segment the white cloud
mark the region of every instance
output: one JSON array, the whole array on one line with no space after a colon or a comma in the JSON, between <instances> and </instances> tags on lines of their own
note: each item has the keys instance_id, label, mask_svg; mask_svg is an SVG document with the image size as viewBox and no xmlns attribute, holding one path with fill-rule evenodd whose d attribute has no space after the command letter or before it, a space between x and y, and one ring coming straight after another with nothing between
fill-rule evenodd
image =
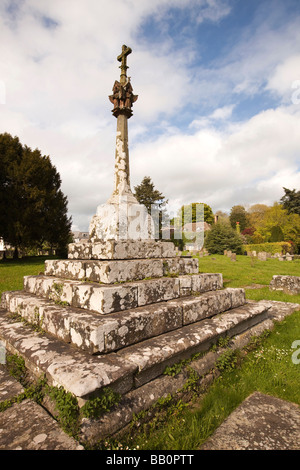
<instances>
[{"instance_id":1,"label":"white cloud","mask_svg":"<svg viewBox=\"0 0 300 470\"><path fill-rule=\"evenodd\" d=\"M292 103L294 99L293 96L297 99L299 94L297 90L300 86L300 54L296 55L293 55L287 58L282 62L277 65L273 74L269 79L266 88L267 89L276 93L283 98L284 102Z\"/></svg>"},{"instance_id":2,"label":"white cloud","mask_svg":"<svg viewBox=\"0 0 300 470\"><path fill-rule=\"evenodd\" d=\"M284 107L260 113L250 120L225 131L216 130L212 127L198 130L192 135L180 135L161 138L153 143L136 146L133 155L135 172L141 180L145 174L144 169L149 168L155 184L170 201L172 206L192 202L205 202L212 205L213 210L224 209L229 210L235 203L249 204L263 201L270 204L282 197L283 193L282 187L294 188L299 186L300 178L299 158L300 140L299 128L300 124L300 110Z\"/></svg>"}]
</instances>

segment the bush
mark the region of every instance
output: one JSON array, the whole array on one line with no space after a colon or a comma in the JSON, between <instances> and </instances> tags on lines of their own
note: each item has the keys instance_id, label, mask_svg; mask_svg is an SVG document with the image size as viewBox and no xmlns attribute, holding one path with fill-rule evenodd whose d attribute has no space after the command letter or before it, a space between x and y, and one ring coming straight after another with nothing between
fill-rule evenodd
<instances>
[{"instance_id":1,"label":"bush","mask_svg":"<svg viewBox=\"0 0 300 470\"><path fill-rule=\"evenodd\" d=\"M282 253L284 254L288 252L291 253L293 250L292 244L289 242L284 242L262 243L256 244L252 244L244 245L243 247L244 251L269 252L268 253L274 254L283 252Z\"/></svg>"},{"instance_id":2,"label":"bush","mask_svg":"<svg viewBox=\"0 0 300 470\"><path fill-rule=\"evenodd\" d=\"M218 223L213 225L210 231L207 232L204 243L204 247L212 254L223 254L224 250L230 250L238 254L242 254L242 250L243 242L241 236L228 224Z\"/></svg>"}]
</instances>

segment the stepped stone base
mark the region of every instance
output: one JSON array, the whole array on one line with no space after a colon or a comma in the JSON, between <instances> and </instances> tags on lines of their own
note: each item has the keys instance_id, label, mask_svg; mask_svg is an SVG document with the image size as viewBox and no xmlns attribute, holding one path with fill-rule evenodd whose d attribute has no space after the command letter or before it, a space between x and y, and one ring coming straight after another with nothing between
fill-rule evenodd
<instances>
[{"instance_id":1,"label":"stepped stone base","mask_svg":"<svg viewBox=\"0 0 300 470\"><path fill-rule=\"evenodd\" d=\"M245 295L242 289L228 289L215 292L207 292L199 296L188 297L124 311L121 316L119 313L109 314L99 318L97 314L68 307L64 308L51 301L37 297L26 292L7 292L3 294L2 305L9 313L20 315L26 320L60 339L92 354L110 352L154 336L176 329L193 322L221 313L226 310L243 305L245 301Z\"/></svg>"},{"instance_id":2,"label":"stepped stone base","mask_svg":"<svg viewBox=\"0 0 300 470\"><path fill-rule=\"evenodd\" d=\"M152 259L135 259L127 260L126 266L122 260L104 260L100 261L94 260L45 260L45 275L69 279L80 280L90 279L89 281L108 284L124 282L132 280L141 280L147 278L151 278L162 277L171 274L194 274L198 273L198 264L196 259L190 258L178 258Z\"/></svg>"},{"instance_id":3,"label":"stepped stone base","mask_svg":"<svg viewBox=\"0 0 300 470\"><path fill-rule=\"evenodd\" d=\"M72 393L79 399L87 399L97 395L104 386L108 386L122 394L149 381L162 374L166 367L199 352L206 351L222 336L234 336L267 317L267 309L264 305L248 304L232 310L228 313L188 325L181 328L146 340L112 353L104 355L90 355L74 348L70 345L46 334L42 335L30 330L21 322L14 322L4 310L0 311L0 337L9 351L16 352L25 358L26 365L34 373L38 375L45 374L51 384L61 386Z\"/></svg>"},{"instance_id":4,"label":"stepped stone base","mask_svg":"<svg viewBox=\"0 0 300 470\"><path fill-rule=\"evenodd\" d=\"M24 277L24 291L3 292L0 311L0 339L6 350L23 357L26 365L35 376L45 375L50 385L61 386L75 396L80 406L99 395L106 386L121 394L123 405L116 409L120 425L131 415L123 410L126 400L141 393L150 393L150 397L138 401L144 408L158 396L149 392L153 383L164 383L164 370L169 366L200 352L210 357L208 351L222 337L234 338L270 322L269 313L272 309L268 302L246 302L244 289L223 287L222 273L200 273L197 259L176 256L174 245L168 242L112 241L104 243L71 244L69 248L69 260L46 260L44 274ZM85 431L87 420L81 422L84 437L103 435L105 426L100 430L96 422Z\"/></svg>"}]
</instances>

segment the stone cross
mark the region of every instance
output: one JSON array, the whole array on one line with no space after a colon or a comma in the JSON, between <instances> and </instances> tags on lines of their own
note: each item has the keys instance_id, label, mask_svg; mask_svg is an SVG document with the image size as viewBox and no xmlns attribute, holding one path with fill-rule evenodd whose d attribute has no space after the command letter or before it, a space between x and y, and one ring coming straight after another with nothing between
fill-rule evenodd
<instances>
[{"instance_id":1,"label":"stone cross","mask_svg":"<svg viewBox=\"0 0 300 470\"><path fill-rule=\"evenodd\" d=\"M114 106L112 112L117 119L117 125L115 155L115 164L113 192L107 202L97 207L97 213L92 219L89 232L91 241L129 238L130 239L145 239L149 238L149 234L152 230L153 223L144 205L139 204L131 190L130 183L129 153L128 144L128 120L132 115L132 107L138 96L133 94L133 89L130 80L127 76L126 72L127 68L127 57L132 51L130 48L123 44L122 53L116 58L121 64L120 68L121 72L120 81L115 80L112 90L113 94L109 96L109 99Z\"/></svg>"},{"instance_id":2,"label":"stone cross","mask_svg":"<svg viewBox=\"0 0 300 470\"><path fill-rule=\"evenodd\" d=\"M132 49L131 48L126 46L127 45L123 45L122 48L122 52L117 58L118 61L121 62L121 67L120 65L121 73L120 78L120 82L123 86L126 82L128 65L127 67L127 57L132 51Z\"/></svg>"},{"instance_id":3,"label":"stone cross","mask_svg":"<svg viewBox=\"0 0 300 470\"><path fill-rule=\"evenodd\" d=\"M127 57L133 50L129 47L122 45L122 53L116 58L121 64L121 73L120 82L115 81L114 87L113 88L114 94L109 97L114 104L113 114L117 119L117 134L116 143L115 164L114 187L113 194L109 201L116 201L117 197L125 196L132 202L137 202L132 193L130 186L129 155L128 144L128 129L127 120L131 117L132 113L131 107L133 103L137 99L137 95L133 95L133 90L130 81L126 76L127 64Z\"/></svg>"}]
</instances>

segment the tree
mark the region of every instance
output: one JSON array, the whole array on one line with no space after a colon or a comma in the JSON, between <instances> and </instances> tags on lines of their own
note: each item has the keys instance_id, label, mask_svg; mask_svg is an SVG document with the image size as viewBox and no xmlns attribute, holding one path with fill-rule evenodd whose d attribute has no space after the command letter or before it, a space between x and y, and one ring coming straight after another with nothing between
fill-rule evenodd
<instances>
[{"instance_id":1,"label":"tree","mask_svg":"<svg viewBox=\"0 0 300 470\"><path fill-rule=\"evenodd\" d=\"M8 243L14 246L16 255L19 248L30 248L37 247L42 248L46 244L58 250L64 250L70 238L71 220L67 214L67 198L62 194L60 176L56 169L51 163L49 156L42 156L38 149L32 150L27 146L23 146L17 137L13 137L9 134L0 134L0 159L1 163L0 192L0 235Z\"/></svg>"},{"instance_id":2,"label":"tree","mask_svg":"<svg viewBox=\"0 0 300 470\"><path fill-rule=\"evenodd\" d=\"M232 228L236 229L236 222L239 222L240 230L242 231L246 228L248 224L247 213L245 209L242 205L236 205L232 207L229 218Z\"/></svg>"},{"instance_id":3,"label":"tree","mask_svg":"<svg viewBox=\"0 0 300 470\"><path fill-rule=\"evenodd\" d=\"M296 247L300 245L300 215L294 213L290 213L280 204L274 202L274 205L267 210L263 219L256 225L257 233L260 234L264 241L266 242L278 240L291 241Z\"/></svg>"},{"instance_id":4,"label":"tree","mask_svg":"<svg viewBox=\"0 0 300 470\"><path fill-rule=\"evenodd\" d=\"M219 210L215 212L215 216L216 216L218 222L225 223L229 223L229 215L227 213L220 210Z\"/></svg>"},{"instance_id":5,"label":"tree","mask_svg":"<svg viewBox=\"0 0 300 470\"><path fill-rule=\"evenodd\" d=\"M217 223L212 226L211 230L208 231L204 242L204 246L210 253L223 254L224 250L232 250L238 254L242 254L242 248L243 242L241 236L232 228L230 224L224 223Z\"/></svg>"},{"instance_id":6,"label":"tree","mask_svg":"<svg viewBox=\"0 0 300 470\"><path fill-rule=\"evenodd\" d=\"M145 176L140 184L134 187L134 194L139 203L145 205L149 214L153 216L156 224L157 223L158 238L162 238L162 232L163 220L165 223L167 218L166 213L166 205L168 201L162 193L156 189L155 189L154 185L149 176Z\"/></svg>"},{"instance_id":7,"label":"tree","mask_svg":"<svg viewBox=\"0 0 300 470\"><path fill-rule=\"evenodd\" d=\"M253 204L248 210L248 221L249 227L256 229L258 225L262 223L266 213L270 207L264 204Z\"/></svg>"},{"instance_id":8,"label":"tree","mask_svg":"<svg viewBox=\"0 0 300 470\"><path fill-rule=\"evenodd\" d=\"M283 208L287 210L290 215L292 213L300 215L300 190L296 191L295 189L291 190L286 188L283 188L285 192L285 195L281 198L280 202L282 203L283 207Z\"/></svg>"}]
</instances>

